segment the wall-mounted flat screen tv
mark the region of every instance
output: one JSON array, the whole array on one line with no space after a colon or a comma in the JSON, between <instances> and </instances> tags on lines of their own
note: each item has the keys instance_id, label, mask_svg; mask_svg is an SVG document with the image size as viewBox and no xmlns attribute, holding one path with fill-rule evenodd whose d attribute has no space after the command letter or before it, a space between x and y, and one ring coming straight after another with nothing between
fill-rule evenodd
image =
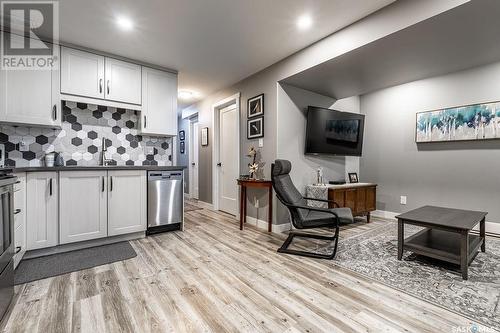
<instances>
[{"instance_id":1,"label":"wall-mounted flat screen tv","mask_svg":"<svg viewBox=\"0 0 500 333\"><path fill-rule=\"evenodd\" d=\"M362 152L364 123L364 115L333 110L319 107L309 106L307 114L306 143L305 154L356 156L361 156Z\"/></svg>"}]
</instances>

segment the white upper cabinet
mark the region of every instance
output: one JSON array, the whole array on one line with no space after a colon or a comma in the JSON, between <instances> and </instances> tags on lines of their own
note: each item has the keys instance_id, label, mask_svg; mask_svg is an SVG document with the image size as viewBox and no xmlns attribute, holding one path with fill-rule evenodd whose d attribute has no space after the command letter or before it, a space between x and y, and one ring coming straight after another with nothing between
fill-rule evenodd
<instances>
[{"instance_id":1,"label":"white upper cabinet","mask_svg":"<svg viewBox=\"0 0 500 333\"><path fill-rule=\"evenodd\" d=\"M80 51L72 48L62 47L61 54L61 93L101 99L105 97L104 89L105 83L105 58L101 56L92 53Z\"/></svg>"},{"instance_id":2,"label":"white upper cabinet","mask_svg":"<svg viewBox=\"0 0 500 333\"><path fill-rule=\"evenodd\" d=\"M67 171L65 172L60 172L60 202L59 206L60 226L60 244L71 243L105 237L107 236L107 171Z\"/></svg>"},{"instance_id":3,"label":"white upper cabinet","mask_svg":"<svg viewBox=\"0 0 500 333\"><path fill-rule=\"evenodd\" d=\"M6 70L0 69L0 122L25 125L32 125L58 127L61 125L61 107L59 95L59 69L57 64L52 70ZM24 41L24 37L18 37L19 44ZM56 52L59 50L58 46L54 45Z\"/></svg>"},{"instance_id":4,"label":"white upper cabinet","mask_svg":"<svg viewBox=\"0 0 500 333\"><path fill-rule=\"evenodd\" d=\"M141 133L146 134L162 136L173 136L177 134L177 75L172 73L165 72L145 67L142 67L142 96Z\"/></svg>"},{"instance_id":5,"label":"white upper cabinet","mask_svg":"<svg viewBox=\"0 0 500 333\"><path fill-rule=\"evenodd\" d=\"M105 98L109 100L126 103L141 105L141 66L134 64L110 58L105 58L105 77L106 81Z\"/></svg>"}]
</instances>

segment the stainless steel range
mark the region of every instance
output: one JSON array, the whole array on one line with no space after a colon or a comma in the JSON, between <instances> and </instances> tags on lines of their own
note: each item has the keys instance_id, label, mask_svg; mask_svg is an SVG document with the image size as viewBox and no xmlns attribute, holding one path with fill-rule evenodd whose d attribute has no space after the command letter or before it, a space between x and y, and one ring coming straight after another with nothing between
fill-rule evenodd
<instances>
[{"instance_id":1,"label":"stainless steel range","mask_svg":"<svg viewBox=\"0 0 500 333\"><path fill-rule=\"evenodd\" d=\"M13 202L14 194L13 186L17 179L12 173L12 169L0 169L0 319L3 317L9 306L14 293L14 266L13 262L14 250L14 221Z\"/></svg>"}]
</instances>

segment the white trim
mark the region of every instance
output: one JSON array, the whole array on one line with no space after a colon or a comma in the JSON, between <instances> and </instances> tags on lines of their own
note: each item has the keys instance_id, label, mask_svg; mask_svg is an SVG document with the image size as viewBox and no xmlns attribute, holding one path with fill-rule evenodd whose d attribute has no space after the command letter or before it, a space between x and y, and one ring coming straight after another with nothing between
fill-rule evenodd
<instances>
[{"instance_id":1,"label":"white trim","mask_svg":"<svg viewBox=\"0 0 500 333\"><path fill-rule=\"evenodd\" d=\"M490 222L492 221L486 221L485 225L486 229L486 233L489 234L496 236L500 236L500 223ZM382 218L394 220L396 219L395 217L401 213L389 212L391 211L376 210L371 213L372 216ZM476 231L479 229L479 225L472 229Z\"/></svg>"},{"instance_id":2,"label":"white trim","mask_svg":"<svg viewBox=\"0 0 500 333\"><path fill-rule=\"evenodd\" d=\"M219 210L219 200L218 196L219 192L219 174L217 165L219 157L219 111L225 107L232 104L236 104L238 128L238 136L236 139L237 144L238 166L237 170L240 170L240 139L241 135L240 116L241 111L240 108L240 92L231 96L216 103L212 107L212 124L213 128L212 159L212 192L213 210Z\"/></svg>"},{"instance_id":3,"label":"white trim","mask_svg":"<svg viewBox=\"0 0 500 333\"><path fill-rule=\"evenodd\" d=\"M142 111L142 105L131 104L111 101L110 100L91 98L80 96L65 94L60 93L60 99L66 101L75 102L79 103L92 104L104 106L120 108L124 108L130 110L138 111Z\"/></svg>"},{"instance_id":4,"label":"white trim","mask_svg":"<svg viewBox=\"0 0 500 333\"><path fill-rule=\"evenodd\" d=\"M193 177L193 171L192 164L194 156L194 151L193 128L195 123L198 123L199 127L199 120L196 113L196 116L193 115L189 120L189 123L187 137L189 141L188 167L189 181L189 187L188 189L189 193L189 197L193 199L199 199L194 197L194 191L193 184L194 186ZM198 185L199 190L199 172L197 177ZM199 167L199 151L198 153L198 169ZM198 192L198 198L199 196L199 191ZM199 140L198 145L199 147Z\"/></svg>"},{"instance_id":5,"label":"white trim","mask_svg":"<svg viewBox=\"0 0 500 333\"><path fill-rule=\"evenodd\" d=\"M268 221L261 220L247 215L246 219L246 223L250 225L256 226L257 228L266 230L267 232L268 226ZM281 233L285 231L289 231L291 227L290 223L284 223L286 224L275 225L277 224L272 224L272 232L275 233Z\"/></svg>"}]
</instances>

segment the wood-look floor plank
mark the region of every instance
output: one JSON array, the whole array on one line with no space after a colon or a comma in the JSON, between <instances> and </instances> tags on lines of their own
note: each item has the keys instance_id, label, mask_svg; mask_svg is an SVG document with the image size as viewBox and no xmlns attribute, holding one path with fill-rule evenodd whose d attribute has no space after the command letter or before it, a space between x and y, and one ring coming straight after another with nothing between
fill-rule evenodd
<instances>
[{"instance_id":1,"label":"wood-look floor plank","mask_svg":"<svg viewBox=\"0 0 500 333\"><path fill-rule=\"evenodd\" d=\"M230 215L205 209L186 212L186 227L184 232L170 232L130 242L138 255L132 259L26 284L16 288L16 296L7 318L0 326L0 332L254 332L451 332L454 327L471 325L470 320L335 265L335 261L321 260L280 254L275 251L286 238L286 234L270 234L251 226L242 231L238 230L238 222ZM373 224L359 223L341 229L341 241L370 232L385 222L374 219ZM298 241L296 247L312 246L306 241Z\"/></svg>"}]
</instances>

